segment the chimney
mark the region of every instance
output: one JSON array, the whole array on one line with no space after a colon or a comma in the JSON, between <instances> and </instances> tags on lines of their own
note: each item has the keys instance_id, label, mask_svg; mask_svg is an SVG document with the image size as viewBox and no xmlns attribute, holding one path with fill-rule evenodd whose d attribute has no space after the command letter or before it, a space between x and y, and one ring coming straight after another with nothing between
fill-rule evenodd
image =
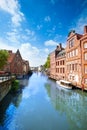
<instances>
[{"instance_id":1,"label":"chimney","mask_svg":"<svg viewBox=\"0 0 87 130\"><path fill-rule=\"evenodd\" d=\"M63 44L59 43L59 48L62 49L62 45Z\"/></svg>"},{"instance_id":2,"label":"chimney","mask_svg":"<svg viewBox=\"0 0 87 130\"><path fill-rule=\"evenodd\" d=\"M85 26L84 27L84 34L86 34L87 32L87 25Z\"/></svg>"}]
</instances>

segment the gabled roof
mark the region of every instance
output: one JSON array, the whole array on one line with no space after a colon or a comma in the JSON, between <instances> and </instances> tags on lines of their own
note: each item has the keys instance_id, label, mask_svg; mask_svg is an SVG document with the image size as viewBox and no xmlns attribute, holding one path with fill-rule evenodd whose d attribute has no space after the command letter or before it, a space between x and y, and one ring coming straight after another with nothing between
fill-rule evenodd
<instances>
[{"instance_id":1,"label":"gabled roof","mask_svg":"<svg viewBox=\"0 0 87 130\"><path fill-rule=\"evenodd\" d=\"M22 59L21 55L18 49L16 53L11 52L13 51L12 50L8 50L9 55L8 59L8 63L11 63L12 62L14 58L17 54L20 55L21 59Z\"/></svg>"},{"instance_id":2,"label":"gabled roof","mask_svg":"<svg viewBox=\"0 0 87 130\"><path fill-rule=\"evenodd\" d=\"M67 39L67 41L75 37L76 35L78 41L83 35L76 33L71 32Z\"/></svg>"},{"instance_id":3,"label":"gabled roof","mask_svg":"<svg viewBox=\"0 0 87 130\"><path fill-rule=\"evenodd\" d=\"M66 49L62 50L58 53L56 57L64 56L66 54L65 50Z\"/></svg>"}]
</instances>

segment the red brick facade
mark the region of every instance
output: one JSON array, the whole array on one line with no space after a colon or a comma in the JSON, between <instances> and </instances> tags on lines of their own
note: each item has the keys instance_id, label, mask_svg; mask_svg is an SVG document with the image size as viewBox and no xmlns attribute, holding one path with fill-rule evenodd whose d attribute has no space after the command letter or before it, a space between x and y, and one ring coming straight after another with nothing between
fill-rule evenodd
<instances>
[{"instance_id":1,"label":"red brick facade","mask_svg":"<svg viewBox=\"0 0 87 130\"><path fill-rule=\"evenodd\" d=\"M57 46L56 50L50 54L50 77L57 80L61 79L65 79L65 52L64 47L63 49L61 44L58 45L60 46Z\"/></svg>"},{"instance_id":2,"label":"red brick facade","mask_svg":"<svg viewBox=\"0 0 87 130\"><path fill-rule=\"evenodd\" d=\"M82 73L82 85L87 91L87 26L85 26L84 29L84 34L81 38L80 40L81 48L81 59Z\"/></svg>"},{"instance_id":3,"label":"red brick facade","mask_svg":"<svg viewBox=\"0 0 87 130\"><path fill-rule=\"evenodd\" d=\"M80 47L81 49L80 44L80 37L81 39L82 35L80 35L74 32L71 32L71 33L68 38L67 40L66 53L66 71L67 69L66 74L66 80L70 81L71 83L72 81L72 84L77 86L80 87L81 85L81 76L82 78L81 71L81 51Z\"/></svg>"},{"instance_id":4,"label":"red brick facade","mask_svg":"<svg viewBox=\"0 0 87 130\"><path fill-rule=\"evenodd\" d=\"M87 26L85 26L84 29L84 33L83 35L75 33L75 31L70 32L68 38L67 37L67 42L65 52L61 48L60 52L56 51L58 50L56 49L53 54L52 52L50 55L50 74L54 75L54 76L56 80L63 79L64 79L71 82L74 85L80 88L87 90ZM63 55L59 55L61 54L63 53ZM57 56L56 54L57 52Z\"/></svg>"},{"instance_id":5,"label":"red brick facade","mask_svg":"<svg viewBox=\"0 0 87 130\"><path fill-rule=\"evenodd\" d=\"M29 64L27 60L26 62L26 64L22 58L20 53L18 49L16 53L11 52L13 51L8 51L9 55L7 64L4 68L4 71L14 74L19 75L24 74L24 64L26 65L26 69L25 73L27 73L29 69Z\"/></svg>"},{"instance_id":6,"label":"red brick facade","mask_svg":"<svg viewBox=\"0 0 87 130\"><path fill-rule=\"evenodd\" d=\"M65 79L65 67L66 57L65 50L61 50L57 55L55 61L56 59L56 78L57 80L64 79Z\"/></svg>"}]
</instances>

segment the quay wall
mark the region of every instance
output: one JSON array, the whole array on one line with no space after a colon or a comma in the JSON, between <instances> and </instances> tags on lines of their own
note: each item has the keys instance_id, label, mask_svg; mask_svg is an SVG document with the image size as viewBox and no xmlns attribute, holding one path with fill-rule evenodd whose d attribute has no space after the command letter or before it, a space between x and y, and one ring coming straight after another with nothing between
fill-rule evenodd
<instances>
[{"instance_id":1,"label":"quay wall","mask_svg":"<svg viewBox=\"0 0 87 130\"><path fill-rule=\"evenodd\" d=\"M11 88L12 80L13 82L14 78L12 78L5 81L1 82L0 83L0 101L7 95Z\"/></svg>"}]
</instances>

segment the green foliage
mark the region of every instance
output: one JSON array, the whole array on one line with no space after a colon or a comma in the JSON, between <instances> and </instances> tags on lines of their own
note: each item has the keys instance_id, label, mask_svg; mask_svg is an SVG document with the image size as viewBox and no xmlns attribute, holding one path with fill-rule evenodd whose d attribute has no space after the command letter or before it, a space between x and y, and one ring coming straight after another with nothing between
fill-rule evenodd
<instances>
[{"instance_id":1,"label":"green foliage","mask_svg":"<svg viewBox=\"0 0 87 130\"><path fill-rule=\"evenodd\" d=\"M7 62L8 57L9 55L7 51L5 50L0 50L0 69L2 69Z\"/></svg>"},{"instance_id":2,"label":"green foliage","mask_svg":"<svg viewBox=\"0 0 87 130\"><path fill-rule=\"evenodd\" d=\"M17 91L19 88L19 81L18 80L14 80L12 83L12 89L13 91Z\"/></svg>"},{"instance_id":3,"label":"green foliage","mask_svg":"<svg viewBox=\"0 0 87 130\"><path fill-rule=\"evenodd\" d=\"M45 68L50 68L50 56L48 55L47 59L44 65Z\"/></svg>"}]
</instances>

